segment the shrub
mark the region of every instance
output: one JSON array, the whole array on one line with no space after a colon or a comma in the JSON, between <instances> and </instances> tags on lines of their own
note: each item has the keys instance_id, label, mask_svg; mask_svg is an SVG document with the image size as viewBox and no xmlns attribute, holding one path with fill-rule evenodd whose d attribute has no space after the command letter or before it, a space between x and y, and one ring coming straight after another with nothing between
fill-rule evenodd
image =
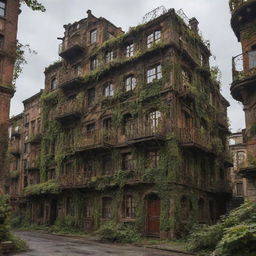
<instances>
[{"instance_id":1,"label":"shrub","mask_svg":"<svg viewBox=\"0 0 256 256\"><path fill-rule=\"evenodd\" d=\"M99 230L99 233L102 239L107 240L112 242L125 243L131 243L135 242L139 240L140 236L136 229L133 225L129 224L117 223L113 221L109 221L101 226Z\"/></svg>"},{"instance_id":2,"label":"shrub","mask_svg":"<svg viewBox=\"0 0 256 256\"><path fill-rule=\"evenodd\" d=\"M229 256L233 255L242 256L255 256L256 249L254 244L256 240L256 202L247 202L235 210L234 210L229 213L229 215L222 217L220 221L216 225L208 226L207 225L201 226L196 226L191 233L188 238L188 249L196 252L203 251L208 251L206 255L221 256ZM250 253L254 251L254 255ZM208 252L212 252L212 255Z\"/></svg>"},{"instance_id":3,"label":"shrub","mask_svg":"<svg viewBox=\"0 0 256 256\"><path fill-rule=\"evenodd\" d=\"M51 231L59 233L79 233L80 231L80 230L79 226L75 217L71 216L64 216L62 217L58 217L54 224L51 228Z\"/></svg>"}]
</instances>

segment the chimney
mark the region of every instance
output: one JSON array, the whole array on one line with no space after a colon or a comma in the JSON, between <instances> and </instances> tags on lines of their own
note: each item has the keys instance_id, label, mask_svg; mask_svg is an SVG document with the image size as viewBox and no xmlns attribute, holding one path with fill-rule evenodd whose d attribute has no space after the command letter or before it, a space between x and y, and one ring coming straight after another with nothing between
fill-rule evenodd
<instances>
[{"instance_id":1,"label":"chimney","mask_svg":"<svg viewBox=\"0 0 256 256\"><path fill-rule=\"evenodd\" d=\"M91 17L92 13L90 9L88 9L87 12L88 17Z\"/></svg>"},{"instance_id":2,"label":"chimney","mask_svg":"<svg viewBox=\"0 0 256 256\"><path fill-rule=\"evenodd\" d=\"M198 27L199 23L197 19L194 17L190 19L189 22L190 27L193 32L198 33L199 31Z\"/></svg>"}]
</instances>

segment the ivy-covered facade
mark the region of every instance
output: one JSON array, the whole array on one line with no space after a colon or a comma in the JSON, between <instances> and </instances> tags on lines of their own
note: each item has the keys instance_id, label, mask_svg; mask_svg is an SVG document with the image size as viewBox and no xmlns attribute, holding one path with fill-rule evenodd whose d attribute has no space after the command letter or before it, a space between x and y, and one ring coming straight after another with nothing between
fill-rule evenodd
<instances>
[{"instance_id":1,"label":"ivy-covered facade","mask_svg":"<svg viewBox=\"0 0 256 256\"><path fill-rule=\"evenodd\" d=\"M246 142L247 157L240 169L239 175L247 180L247 184L245 193L247 198L252 200L256 200L256 139L255 135L256 121L256 109L255 105L256 101L256 92L255 88L256 80L256 20L256 1L254 0L247 1L237 0L230 0L230 8L232 16L231 19L231 26L238 40L241 44L242 49L242 53L234 57L233 58L233 81L231 85L231 93L234 98L242 103L245 114L245 120L246 128L244 134L243 133L245 144Z\"/></svg>"},{"instance_id":2,"label":"ivy-covered facade","mask_svg":"<svg viewBox=\"0 0 256 256\"><path fill-rule=\"evenodd\" d=\"M91 231L99 228L101 224L111 220L135 226L141 234L152 236L169 237L181 236L195 223L214 223L221 214L225 213L227 201L231 192L228 184L226 171L231 162L228 156L227 137L229 133L227 118L228 103L220 93L220 86L216 78L216 72L209 67L210 50L198 33L198 23L194 17L187 25L175 11L171 9L142 25L132 28L126 33L104 18L97 18L88 10L88 17L78 22L64 26L65 32L58 52L63 59L45 69L45 88L40 100L42 130L40 138L40 166L34 173L39 177L36 184L26 186L22 191L24 209L33 223L51 225L57 222L70 223L83 231Z\"/></svg>"}]
</instances>

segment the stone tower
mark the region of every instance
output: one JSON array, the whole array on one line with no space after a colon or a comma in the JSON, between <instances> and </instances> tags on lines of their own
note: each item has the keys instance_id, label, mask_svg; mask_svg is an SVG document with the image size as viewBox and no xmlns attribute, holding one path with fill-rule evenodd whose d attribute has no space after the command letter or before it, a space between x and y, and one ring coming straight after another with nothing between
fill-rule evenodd
<instances>
[{"instance_id":1,"label":"stone tower","mask_svg":"<svg viewBox=\"0 0 256 256\"><path fill-rule=\"evenodd\" d=\"M3 190L3 182L5 174L5 157L7 148L9 119L10 101L14 93L12 82L13 74L16 52L16 44L17 26L19 11L19 0L0 0L0 189Z\"/></svg>"},{"instance_id":2,"label":"stone tower","mask_svg":"<svg viewBox=\"0 0 256 256\"><path fill-rule=\"evenodd\" d=\"M231 93L233 98L241 102L244 107L246 126L245 139L248 155L246 163L240 167L240 174L247 179L246 196L250 199L256 200L256 0L230 0L230 8L232 13L231 24L233 30L242 47L242 53L234 57L233 58L233 81L231 87Z\"/></svg>"}]
</instances>

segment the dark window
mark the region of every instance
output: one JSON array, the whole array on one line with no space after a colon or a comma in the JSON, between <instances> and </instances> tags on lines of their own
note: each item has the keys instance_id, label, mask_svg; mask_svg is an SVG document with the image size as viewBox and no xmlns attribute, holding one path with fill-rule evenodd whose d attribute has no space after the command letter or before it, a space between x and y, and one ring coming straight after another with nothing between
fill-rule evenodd
<instances>
[{"instance_id":1,"label":"dark window","mask_svg":"<svg viewBox=\"0 0 256 256\"><path fill-rule=\"evenodd\" d=\"M147 83L150 83L154 81L155 80L160 80L162 77L162 69L161 65L158 65L152 68L147 70Z\"/></svg>"},{"instance_id":2,"label":"dark window","mask_svg":"<svg viewBox=\"0 0 256 256\"><path fill-rule=\"evenodd\" d=\"M85 218L91 218L93 216L93 212L92 205L90 200L86 200L85 203Z\"/></svg>"},{"instance_id":3,"label":"dark window","mask_svg":"<svg viewBox=\"0 0 256 256\"><path fill-rule=\"evenodd\" d=\"M107 131L111 130L112 126L112 119L111 118L107 118L103 120L103 126L104 130L109 130Z\"/></svg>"},{"instance_id":4,"label":"dark window","mask_svg":"<svg viewBox=\"0 0 256 256\"><path fill-rule=\"evenodd\" d=\"M114 91L113 84L111 83L106 83L108 84L104 85L104 93L103 91L104 95L104 96L109 97L109 96L113 96L114 95Z\"/></svg>"},{"instance_id":5,"label":"dark window","mask_svg":"<svg viewBox=\"0 0 256 256\"><path fill-rule=\"evenodd\" d=\"M51 90L55 90L57 87L57 79L55 78L54 77L51 81Z\"/></svg>"},{"instance_id":6,"label":"dark window","mask_svg":"<svg viewBox=\"0 0 256 256\"><path fill-rule=\"evenodd\" d=\"M85 169L84 169L86 177L91 177L95 175L94 169L94 165L92 160L88 160L85 164Z\"/></svg>"},{"instance_id":7,"label":"dark window","mask_svg":"<svg viewBox=\"0 0 256 256\"><path fill-rule=\"evenodd\" d=\"M191 82L191 78L190 74L186 71L184 70L183 69L181 73L182 77L182 86L185 87L190 87Z\"/></svg>"},{"instance_id":8,"label":"dark window","mask_svg":"<svg viewBox=\"0 0 256 256\"><path fill-rule=\"evenodd\" d=\"M160 150L156 150L154 151L150 151L148 154L148 167L150 168L154 168L158 167L159 163L160 156L159 151Z\"/></svg>"},{"instance_id":9,"label":"dark window","mask_svg":"<svg viewBox=\"0 0 256 256\"><path fill-rule=\"evenodd\" d=\"M125 153L127 154L123 154L122 157L122 169L125 170L134 170L134 163L132 153Z\"/></svg>"},{"instance_id":10,"label":"dark window","mask_svg":"<svg viewBox=\"0 0 256 256\"><path fill-rule=\"evenodd\" d=\"M135 218L136 206L134 198L130 195L128 195L124 197L124 217L127 218Z\"/></svg>"},{"instance_id":11,"label":"dark window","mask_svg":"<svg viewBox=\"0 0 256 256\"><path fill-rule=\"evenodd\" d=\"M93 57L90 61L90 69L93 70L97 69L98 65L98 61L96 57Z\"/></svg>"},{"instance_id":12,"label":"dark window","mask_svg":"<svg viewBox=\"0 0 256 256\"><path fill-rule=\"evenodd\" d=\"M198 213L199 221L200 223L204 223L205 219L205 204L203 199L201 199L203 198L199 199L198 204Z\"/></svg>"},{"instance_id":13,"label":"dark window","mask_svg":"<svg viewBox=\"0 0 256 256\"><path fill-rule=\"evenodd\" d=\"M108 175L112 173L112 159L111 155L105 155L104 157L103 155L102 162L102 167L103 175Z\"/></svg>"},{"instance_id":14,"label":"dark window","mask_svg":"<svg viewBox=\"0 0 256 256\"><path fill-rule=\"evenodd\" d=\"M35 120L31 122L31 135L34 136L35 134Z\"/></svg>"},{"instance_id":15,"label":"dark window","mask_svg":"<svg viewBox=\"0 0 256 256\"><path fill-rule=\"evenodd\" d=\"M112 218L112 199L110 198L103 198L102 201L102 218L108 219Z\"/></svg>"},{"instance_id":16,"label":"dark window","mask_svg":"<svg viewBox=\"0 0 256 256\"><path fill-rule=\"evenodd\" d=\"M155 31L149 35L147 37L147 47L150 48L154 44L160 41L161 39L161 31L159 30L157 30Z\"/></svg>"},{"instance_id":17,"label":"dark window","mask_svg":"<svg viewBox=\"0 0 256 256\"><path fill-rule=\"evenodd\" d=\"M93 106L95 103L95 88L92 88L88 90L88 94L87 98L88 106L89 107Z\"/></svg>"},{"instance_id":18,"label":"dark window","mask_svg":"<svg viewBox=\"0 0 256 256\"><path fill-rule=\"evenodd\" d=\"M129 133L132 129L133 122L133 118L131 114L127 113L129 114L124 115L123 120L122 130L122 134L128 135Z\"/></svg>"},{"instance_id":19,"label":"dark window","mask_svg":"<svg viewBox=\"0 0 256 256\"><path fill-rule=\"evenodd\" d=\"M137 84L137 82L136 78L132 75L130 76L128 76L125 81L125 87L126 91L130 91L134 90Z\"/></svg>"},{"instance_id":20,"label":"dark window","mask_svg":"<svg viewBox=\"0 0 256 256\"><path fill-rule=\"evenodd\" d=\"M74 205L70 197L67 197L66 200L66 215L73 216L74 216Z\"/></svg>"},{"instance_id":21,"label":"dark window","mask_svg":"<svg viewBox=\"0 0 256 256\"><path fill-rule=\"evenodd\" d=\"M189 215L189 209L188 200L186 196L183 196L181 199L181 219L185 221L188 219Z\"/></svg>"},{"instance_id":22,"label":"dark window","mask_svg":"<svg viewBox=\"0 0 256 256\"><path fill-rule=\"evenodd\" d=\"M236 187L237 196L243 196L244 195L243 190L243 183L241 182L242 183L238 183L237 182Z\"/></svg>"},{"instance_id":23,"label":"dark window","mask_svg":"<svg viewBox=\"0 0 256 256\"><path fill-rule=\"evenodd\" d=\"M107 63L111 62L114 58L114 52L112 51L108 51L107 53L106 51L105 59L106 63Z\"/></svg>"},{"instance_id":24,"label":"dark window","mask_svg":"<svg viewBox=\"0 0 256 256\"><path fill-rule=\"evenodd\" d=\"M90 32L90 43L92 44L97 42L97 30L94 30Z\"/></svg>"},{"instance_id":25,"label":"dark window","mask_svg":"<svg viewBox=\"0 0 256 256\"><path fill-rule=\"evenodd\" d=\"M2 35L0 35L0 49L3 49L4 45L4 36Z\"/></svg>"},{"instance_id":26,"label":"dark window","mask_svg":"<svg viewBox=\"0 0 256 256\"><path fill-rule=\"evenodd\" d=\"M87 125L86 126L86 133L89 135L93 134L95 131L95 123L91 123Z\"/></svg>"},{"instance_id":27,"label":"dark window","mask_svg":"<svg viewBox=\"0 0 256 256\"><path fill-rule=\"evenodd\" d=\"M126 46L126 57L130 57L134 56L134 44L133 43Z\"/></svg>"},{"instance_id":28,"label":"dark window","mask_svg":"<svg viewBox=\"0 0 256 256\"><path fill-rule=\"evenodd\" d=\"M71 162L69 162L65 164L64 173L67 174L71 174L73 171L73 163Z\"/></svg>"},{"instance_id":29,"label":"dark window","mask_svg":"<svg viewBox=\"0 0 256 256\"><path fill-rule=\"evenodd\" d=\"M0 0L0 16L4 17L6 13L6 0Z\"/></svg>"}]
</instances>

